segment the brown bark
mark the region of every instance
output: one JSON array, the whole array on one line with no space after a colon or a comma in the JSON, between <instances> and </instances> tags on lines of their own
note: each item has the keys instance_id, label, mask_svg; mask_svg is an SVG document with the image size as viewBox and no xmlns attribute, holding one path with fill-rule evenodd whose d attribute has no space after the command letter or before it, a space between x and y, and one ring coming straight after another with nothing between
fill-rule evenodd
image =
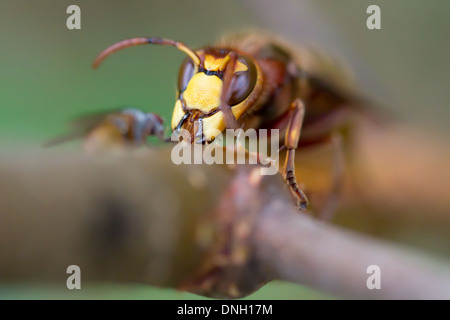
<instances>
[{"instance_id":1,"label":"brown bark","mask_svg":"<svg viewBox=\"0 0 450 320\"><path fill-rule=\"evenodd\" d=\"M167 151L143 152L126 155L89 158L77 156L40 155L4 157L0 162L0 278L2 282L27 283L31 281L52 282L65 286L67 266L75 264L81 267L83 281L135 282L187 290L204 295L222 298L233 298L248 295L273 278L304 284L339 296L353 298L450 298L450 270L446 263L433 261L419 253L326 224L299 212L293 205L290 195L280 176L261 177L258 168L244 166L232 169L221 166L174 166ZM382 290L367 290L367 266L380 265Z\"/></svg>"}]
</instances>

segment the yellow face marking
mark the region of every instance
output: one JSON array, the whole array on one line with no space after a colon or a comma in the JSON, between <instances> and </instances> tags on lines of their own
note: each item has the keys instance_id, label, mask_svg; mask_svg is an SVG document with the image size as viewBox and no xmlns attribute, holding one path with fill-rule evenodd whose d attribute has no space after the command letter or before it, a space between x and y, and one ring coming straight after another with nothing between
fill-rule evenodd
<instances>
[{"instance_id":1,"label":"yellow face marking","mask_svg":"<svg viewBox=\"0 0 450 320\"><path fill-rule=\"evenodd\" d=\"M218 71L220 66L224 60L226 58L217 58L211 55L205 55L205 58L204 63L205 69L212 71ZM246 65L239 61L237 61L236 66L235 72L246 71L249 69Z\"/></svg>"},{"instance_id":2,"label":"yellow face marking","mask_svg":"<svg viewBox=\"0 0 450 320\"><path fill-rule=\"evenodd\" d=\"M186 109L190 110L195 109L208 113L220 106L220 100L223 84L222 80L214 75L207 75L202 72L194 75L189 82L183 94ZM218 132L222 132L225 128L224 114L220 111L210 116L206 116L202 117L203 131L203 135L206 141L211 141L216 137ZM171 125L173 130L175 129L185 114L182 108L181 100L177 100L174 107ZM253 99L248 97L239 104L232 106L232 112L237 120L246 112ZM205 68L211 71L217 71L224 58L216 58L210 55L205 55ZM261 90L262 82L261 71L257 65L258 78L255 87L255 92L250 95L250 97ZM236 65L237 69L236 72L245 71L249 69L246 65L238 61Z\"/></svg>"},{"instance_id":3,"label":"yellow face marking","mask_svg":"<svg viewBox=\"0 0 450 320\"><path fill-rule=\"evenodd\" d=\"M246 99L243 99L245 100L231 108L234 116L235 116L236 119L239 119L242 115L247 109Z\"/></svg>"},{"instance_id":4,"label":"yellow face marking","mask_svg":"<svg viewBox=\"0 0 450 320\"><path fill-rule=\"evenodd\" d=\"M186 89L183 93L184 98L186 103L186 107L190 109L197 109L205 113L207 113L216 108L220 106L220 98L223 84L221 79L216 76L209 76L203 73L197 73L190 80Z\"/></svg>"},{"instance_id":5,"label":"yellow face marking","mask_svg":"<svg viewBox=\"0 0 450 320\"><path fill-rule=\"evenodd\" d=\"M204 117L202 121L203 121L203 133L205 140L210 141L217 136L217 130L222 133L225 129L225 122L223 113L224 112L220 111L209 117ZM242 114L245 110L245 103L241 103L231 108L236 119L239 119Z\"/></svg>"},{"instance_id":6,"label":"yellow face marking","mask_svg":"<svg viewBox=\"0 0 450 320\"><path fill-rule=\"evenodd\" d=\"M182 109L181 101L179 100L177 100L175 104L175 106L173 112L171 126L173 131L175 129L185 114L183 110Z\"/></svg>"},{"instance_id":7,"label":"yellow face marking","mask_svg":"<svg viewBox=\"0 0 450 320\"><path fill-rule=\"evenodd\" d=\"M203 135L205 139L205 140L210 141L214 138L215 138L217 134L217 129L220 133L221 132L225 129L225 123L223 113L220 111L213 115L208 117L203 118Z\"/></svg>"}]
</instances>

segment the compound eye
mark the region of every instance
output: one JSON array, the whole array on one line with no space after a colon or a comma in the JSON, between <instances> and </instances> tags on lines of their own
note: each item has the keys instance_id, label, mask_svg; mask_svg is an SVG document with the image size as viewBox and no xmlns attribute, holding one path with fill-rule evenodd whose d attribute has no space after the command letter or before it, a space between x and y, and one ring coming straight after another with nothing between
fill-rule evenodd
<instances>
[{"instance_id":1,"label":"compound eye","mask_svg":"<svg viewBox=\"0 0 450 320\"><path fill-rule=\"evenodd\" d=\"M180 68L178 78L178 91L183 92L186 88L190 80L193 76L195 71L195 66L193 62L190 58L186 58L183 62Z\"/></svg>"},{"instance_id":2,"label":"compound eye","mask_svg":"<svg viewBox=\"0 0 450 320\"><path fill-rule=\"evenodd\" d=\"M256 68L253 62L249 59L245 57L241 57L237 60L245 65L248 69L245 71L238 71L234 73L231 83L230 87L231 93L229 101L230 106L236 105L240 103L250 95L255 86L257 78L257 73Z\"/></svg>"}]
</instances>

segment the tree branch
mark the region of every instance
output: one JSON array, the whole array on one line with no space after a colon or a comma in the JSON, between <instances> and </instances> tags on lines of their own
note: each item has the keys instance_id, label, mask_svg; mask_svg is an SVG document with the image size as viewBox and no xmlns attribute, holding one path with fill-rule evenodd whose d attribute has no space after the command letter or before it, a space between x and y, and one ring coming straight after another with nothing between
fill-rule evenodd
<instances>
[{"instance_id":1,"label":"tree branch","mask_svg":"<svg viewBox=\"0 0 450 320\"><path fill-rule=\"evenodd\" d=\"M186 290L203 295L222 298L233 298L248 295L272 279L278 279L305 284L327 292L350 298L449 298L450 278L448 265L434 262L420 254L327 225L297 211L280 176L261 176L257 167L239 166L236 170L220 166L174 166L167 151L149 152L145 151L130 155L88 158L77 156L40 156L3 158L0 164L0 280L10 282L54 282L65 287L67 266L75 264L81 267L83 281L138 282ZM381 266L382 290L368 290L366 286L366 268L373 264Z\"/></svg>"},{"instance_id":2,"label":"tree branch","mask_svg":"<svg viewBox=\"0 0 450 320\"><path fill-rule=\"evenodd\" d=\"M213 168L194 166L188 170L172 165L167 153L110 157L88 158L77 156L45 156L37 154L0 160L0 244L0 278L4 281L25 281L29 280L54 281L65 285L66 267L75 264L80 266L85 280L97 280L143 282L150 284L175 287L198 267L205 248L199 245L196 239L196 229L198 224L209 215L229 178L220 167L214 170L214 179L207 178Z\"/></svg>"},{"instance_id":3,"label":"tree branch","mask_svg":"<svg viewBox=\"0 0 450 320\"><path fill-rule=\"evenodd\" d=\"M408 249L396 246L387 242L377 241L352 232L318 222L306 216L296 217L290 212L282 211L275 214L277 203L264 209L254 237L256 254L262 274L273 274L274 278L282 279L314 287L320 290L339 296L356 299L450 299L450 280L449 265L445 263L434 261ZM381 274L381 290L369 290L365 284L372 272L366 274L367 268L372 265L380 266Z\"/></svg>"}]
</instances>

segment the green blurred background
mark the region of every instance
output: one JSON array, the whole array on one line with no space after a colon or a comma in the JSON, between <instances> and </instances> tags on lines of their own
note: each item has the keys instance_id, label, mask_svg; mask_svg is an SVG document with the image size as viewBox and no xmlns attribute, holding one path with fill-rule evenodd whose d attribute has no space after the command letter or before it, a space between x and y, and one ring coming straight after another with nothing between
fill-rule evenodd
<instances>
[{"instance_id":1,"label":"green blurred background","mask_svg":"<svg viewBox=\"0 0 450 320\"><path fill-rule=\"evenodd\" d=\"M262 28L281 35L299 44L313 44L344 57L354 69L364 90L377 99L388 101L387 106L401 121L410 122L427 131L433 131L447 137L450 94L448 79L450 68L450 18L450 2L446 0L423 1L419 0L319 0L311 1L289 0L247 0L141 1L95 0L2 0L0 6L0 145L5 153L12 148L39 147L46 140L64 132L67 121L80 114L125 106L134 106L159 113L169 122L174 101L176 78L183 53L171 48L154 46L132 48L114 55L95 71L90 67L94 57L107 46L117 41L134 36L160 36L182 41L193 47L214 43L223 33L246 28ZM145 299L166 298L197 298L189 294L140 286L86 285L79 293L31 287L3 287L0 291L0 298L141 298ZM327 297L300 286L273 282L250 297L254 299L272 298L297 299ZM366 28L366 8L371 4L378 4L382 11L382 30L371 31ZM66 25L66 8L73 3L81 7L81 30L67 30Z\"/></svg>"}]
</instances>

